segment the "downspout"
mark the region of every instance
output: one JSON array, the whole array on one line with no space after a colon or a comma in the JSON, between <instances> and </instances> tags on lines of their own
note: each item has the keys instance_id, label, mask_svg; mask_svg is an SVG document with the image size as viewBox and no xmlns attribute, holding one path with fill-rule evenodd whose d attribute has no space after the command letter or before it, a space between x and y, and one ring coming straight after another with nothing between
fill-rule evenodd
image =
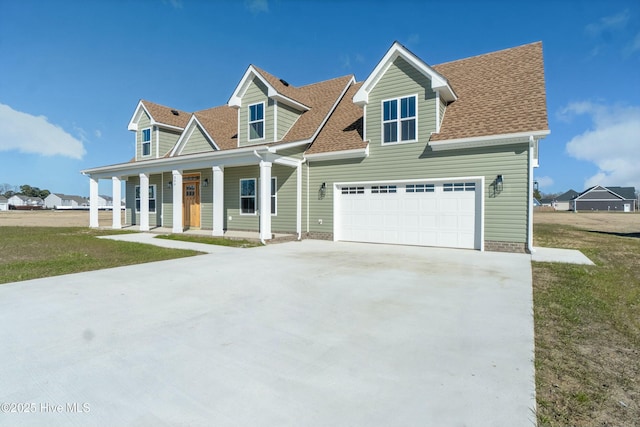
<instances>
[{"instance_id":1,"label":"downspout","mask_svg":"<svg viewBox=\"0 0 640 427\"><path fill-rule=\"evenodd\" d=\"M531 255L534 253L533 244L533 176L533 153L535 140L532 134L529 138L529 155L528 159L529 173L529 187L527 200L528 202L528 226L527 249Z\"/></svg>"}]
</instances>

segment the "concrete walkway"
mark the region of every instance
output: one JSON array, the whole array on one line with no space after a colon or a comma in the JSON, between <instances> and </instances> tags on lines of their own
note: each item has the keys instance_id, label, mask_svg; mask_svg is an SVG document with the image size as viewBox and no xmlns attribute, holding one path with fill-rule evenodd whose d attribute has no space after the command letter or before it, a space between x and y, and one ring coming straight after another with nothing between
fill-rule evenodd
<instances>
[{"instance_id":1,"label":"concrete walkway","mask_svg":"<svg viewBox=\"0 0 640 427\"><path fill-rule=\"evenodd\" d=\"M221 253L228 253L229 251L242 250L242 248L227 247L223 246L200 243L172 240L157 238L158 234L152 233L134 233L130 234L124 234L105 236L98 236L98 238L148 244L154 245L167 248L192 250L210 254Z\"/></svg>"},{"instance_id":2,"label":"concrete walkway","mask_svg":"<svg viewBox=\"0 0 640 427\"><path fill-rule=\"evenodd\" d=\"M217 248L214 254L0 285L0 403L28 404L31 413L0 412L1 426L441 426L535 426L534 346L530 257L526 255L308 240L248 249Z\"/></svg>"},{"instance_id":3,"label":"concrete walkway","mask_svg":"<svg viewBox=\"0 0 640 427\"><path fill-rule=\"evenodd\" d=\"M541 262L551 262L590 265L595 265L592 261L578 250L553 248L534 247L534 250L531 256L532 261Z\"/></svg>"}]
</instances>

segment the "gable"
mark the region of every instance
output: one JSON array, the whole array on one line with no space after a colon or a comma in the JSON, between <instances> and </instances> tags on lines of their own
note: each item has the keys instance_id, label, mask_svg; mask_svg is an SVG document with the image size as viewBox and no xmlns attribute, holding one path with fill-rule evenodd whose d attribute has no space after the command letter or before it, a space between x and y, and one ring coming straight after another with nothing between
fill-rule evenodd
<instances>
[{"instance_id":1,"label":"gable","mask_svg":"<svg viewBox=\"0 0 640 427\"><path fill-rule=\"evenodd\" d=\"M604 187L600 186L595 186L581 194L577 199L584 200L598 200L603 201L618 200L622 200L623 198L616 194L615 194L608 189Z\"/></svg>"},{"instance_id":2,"label":"gable","mask_svg":"<svg viewBox=\"0 0 640 427\"><path fill-rule=\"evenodd\" d=\"M215 147L203 130L196 121L192 121L192 122L185 132L187 136L181 144L177 154L183 155L216 151Z\"/></svg>"},{"instance_id":3,"label":"gable","mask_svg":"<svg viewBox=\"0 0 640 427\"><path fill-rule=\"evenodd\" d=\"M238 117L239 123L238 146L241 147L249 145L262 144L268 143L274 141L274 101L268 97L268 88L259 78L255 77L249 84L242 98L242 104L240 108ZM251 105L259 104L263 103L263 137L258 139L249 139L249 109Z\"/></svg>"}]
</instances>

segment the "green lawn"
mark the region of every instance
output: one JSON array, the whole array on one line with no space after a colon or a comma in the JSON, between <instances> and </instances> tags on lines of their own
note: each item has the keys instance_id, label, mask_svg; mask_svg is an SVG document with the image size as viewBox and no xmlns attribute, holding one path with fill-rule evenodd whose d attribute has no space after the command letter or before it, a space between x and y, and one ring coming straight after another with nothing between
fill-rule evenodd
<instances>
[{"instance_id":1,"label":"green lawn","mask_svg":"<svg viewBox=\"0 0 640 427\"><path fill-rule=\"evenodd\" d=\"M587 266L548 263L533 263L534 307L536 342L536 382L539 426L640 426L640 238L634 234L620 234L589 231L566 225L536 224L534 231L536 246L578 248L597 265Z\"/></svg>"},{"instance_id":2,"label":"green lawn","mask_svg":"<svg viewBox=\"0 0 640 427\"><path fill-rule=\"evenodd\" d=\"M77 227L10 227L0 227L0 284L4 283L107 268L198 255L197 251L169 249L150 245L96 238L96 236L115 234L114 230L100 230Z\"/></svg>"}]
</instances>

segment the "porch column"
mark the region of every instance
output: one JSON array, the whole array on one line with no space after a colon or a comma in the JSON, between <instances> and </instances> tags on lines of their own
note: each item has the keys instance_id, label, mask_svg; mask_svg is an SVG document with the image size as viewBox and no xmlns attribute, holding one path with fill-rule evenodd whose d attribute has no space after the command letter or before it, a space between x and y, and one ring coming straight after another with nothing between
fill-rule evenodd
<instances>
[{"instance_id":1,"label":"porch column","mask_svg":"<svg viewBox=\"0 0 640 427\"><path fill-rule=\"evenodd\" d=\"M260 189L259 194L260 202L259 207L260 205L260 239L263 241L272 239L271 230L271 173L272 163L270 162L260 161Z\"/></svg>"},{"instance_id":2,"label":"porch column","mask_svg":"<svg viewBox=\"0 0 640 427\"><path fill-rule=\"evenodd\" d=\"M98 209L98 180L90 176L90 211L89 209L90 217L90 228L99 228Z\"/></svg>"},{"instance_id":3,"label":"porch column","mask_svg":"<svg viewBox=\"0 0 640 427\"><path fill-rule=\"evenodd\" d=\"M140 231L149 231L149 175L144 173L139 173L140 183L140 225L139 227Z\"/></svg>"},{"instance_id":4,"label":"porch column","mask_svg":"<svg viewBox=\"0 0 640 427\"><path fill-rule=\"evenodd\" d=\"M224 224L224 166L215 166L212 168L213 172L213 229L212 236L224 236L224 229L223 231Z\"/></svg>"},{"instance_id":5,"label":"porch column","mask_svg":"<svg viewBox=\"0 0 640 427\"><path fill-rule=\"evenodd\" d=\"M113 176L112 179L112 215L112 229L118 229L122 228L121 218L122 214L121 207L121 182L120 177Z\"/></svg>"},{"instance_id":6,"label":"porch column","mask_svg":"<svg viewBox=\"0 0 640 427\"><path fill-rule=\"evenodd\" d=\"M299 162L296 168L296 189L297 193L296 212L296 231L298 236L298 240L301 240L302 220L302 164L303 163Z\"/></svg>"},{"instance_id":7,"label":"porch column","mask_svg":"<svg viewBox=\"0 0 640 427\"><path fill-rule=\"evenodd\" d=\"M173 217L173 222L172 233L181 233L184 231L183 224L183 203L182 199L183 193L183 189L182 170L173 170L172 173L173 204L172 202L173 210L172 209Z\"/></svg>"}]
</instances>

